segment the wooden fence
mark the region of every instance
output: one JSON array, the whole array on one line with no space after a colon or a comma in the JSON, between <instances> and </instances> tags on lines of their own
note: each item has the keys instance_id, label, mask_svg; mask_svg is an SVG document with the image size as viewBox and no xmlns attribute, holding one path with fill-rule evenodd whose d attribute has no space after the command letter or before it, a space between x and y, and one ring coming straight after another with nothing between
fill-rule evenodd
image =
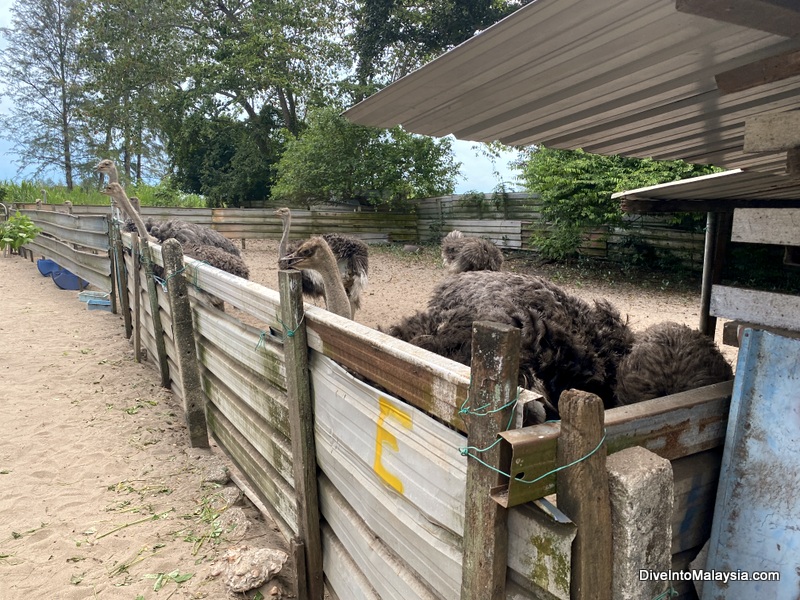
<instances>
[{"instance_id":1,"label":"wooden fence","mask_svg":"<svg viewBox=\"0 0 800 600\"><path fill-rule=\"evenodd\" d=\"M466 504L468 459L458 450L468 445L460 409L471 388L469 368L308 304L301 324L305 328L314 406L314 455L301 458L292 447L297 424L290 417L295 400L288 383L285 325L279 293L188 258L181 276L192 289L191 325L193 329L208 431L247 478L259 500L269 508L286 537L293 540L300 531L307 500L299 491L295 464L305 458L318 465L321 553L326 585L334 598L454 600L461 597L466 526L477 521ZM708 536L731 388L727 383L605 412L608 452L640 444L673 462L675 503L672 521L673 566L682 569ZM503 433L502 442L510 457L503 467L513 475L505 489L494 490L497 502L507 508L506 599L570 598L570 575L576 526L544 497L556 490L552 475L537 486L519 483L553 470L558 425L549 423ZM124 257L119 263L123 308L136 347L141 344L150 360L162 369L162 382L187 402L196 390L186 389L175 333L177 325L166 289L156 285L143 267L135 237L123 233ZM77 237L96 216L71 216L62 239ZM207 293L224 301L228 309L223 313L207 302ZM151 246L154 263L164 265L160 246ZM536 398L531 392L520 391L523 402ZM39 224L53 215L32 214ZM35 249L48 256L46 244Z\"/></svg>"},{"instance_id":2,"label":"wooden fence","mask_svg":"<svg viewBox=\"0 0 800 600\"><path fill-rule=\"evenodd\" d=\"M431 243L453 229L461 229L465 234L488 238L503 249L535 250L533 236L547 236L549 229L541 214L541 205L537 197L517 192L502 196L487 195L448 196L412 201L406 210L390 210L372 207L318 207L311 210L293 209L291 239L298 239L325 232L348 233L371 243ZM704 233L683 229L671 223L669 215L627 215L623 227L596 227L586 229L579 251L583 255L616 260L637 260L642 262L670 259L693 269L701 270L704 245ZM204 209L143 207L144 218L166 219L177 218L210 226L232 239L280 238L282 230L282 223L273 213L273 209ZM107 215L109 207L93 206L76 206L71 209L75 215ZM66 210L60 205L42 205L43 210ZM32 210L33 205L19 205Z\"/></svg>"}]
</instances>

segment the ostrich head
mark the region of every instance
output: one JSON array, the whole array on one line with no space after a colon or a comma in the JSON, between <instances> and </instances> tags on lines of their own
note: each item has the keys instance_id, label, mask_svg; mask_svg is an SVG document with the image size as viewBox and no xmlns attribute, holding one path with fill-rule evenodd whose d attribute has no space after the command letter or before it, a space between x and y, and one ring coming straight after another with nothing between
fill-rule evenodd
<instances>
[{"instance_id":1,"label":"ostrich head","mask_svg":"<svg viewBox=\"0 0 800 600\"><path fill-rule=\"evenodd\" d=\"M275 209L274 213L276 217L277 215L284 223L291 218L291 213L290 209L286 207Z\"/></svg>"},{"instance_id":2,"label":"ostrich head","mask_svg":"<svg viewBox=\"0 0 800 600\"><path fill-rule=\"evenodd\" d=\"M109 183L118 183L118 172L114 162L109 159L103 159L95 166L95 170L108 176L109 180Z\"/></svg>"},{"instance_id":3,"label":"ostrich head","mask_svg":"<svg viewBox=\"0 0 800 600\"><path fill-rule=\"evenodd\" d=\"M316 271L321 276L324 288L326 304L329 311L352 320L352 309L339 272L335 256L327 242L321 237L312 237L301 244L299 248L293 252L282 257L279 261L279 269L299 269Z\"/></svg>"},{"instance_id":4,"label":"ostrich head","mask_svg":"<svg viewBox=\"0 0 800 600\"><path fill-rule=\"evenodd\" d=\"M330 248L323 238L317 237L312 237L301 245L296 251L283 257L279 261L279 267L282 269L310 269L320 271L324 271L326 264L331 259L335 265L335 259Z\"/></svg>"}]
</instances>

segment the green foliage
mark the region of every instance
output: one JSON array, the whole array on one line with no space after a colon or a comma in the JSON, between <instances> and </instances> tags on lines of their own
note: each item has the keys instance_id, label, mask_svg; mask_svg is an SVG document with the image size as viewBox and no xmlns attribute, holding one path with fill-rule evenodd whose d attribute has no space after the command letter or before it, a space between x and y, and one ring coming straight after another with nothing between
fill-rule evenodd
<instances>
[{"instance_id":1,"label":"green foliage","mask_svg":"<svg viewBox=\"0 0 800 600\"><path fill-rule=\"evenodd\" d=\"M41 231L28 216L23 215L18 210L15 215L4 222L0 224L0 251L4 251L7 247L11 248L12 252L18 252L21 246L33 240Z\"/></svg>"},{"instance_id":2,"label":"green foliage","mask_svg":"<svg viewBox=\"0 0 800 600\"><path fill-rule=\"evenodd\" d=\"M512 2L504 0L438 0L422 3L405 0L366 0L355 5L353 16L355 23L352 42L357 59L357 78L360 85L378 82L385 84L406 74L437 55L473 36L476 31L486 28L528 2Z\"/></svg>"},{"instance_id":3,"label":"green foliage","mask_svg":"<svg viewBox=\"0 0 800 600\"><path fill-rule=\"evenodd\" d=\"M275 112L267 109L265 114L256 120L246 121L237 120L225 115L206 116L205 110L196 112L183 117L177 116L172 128L168 148L172 156L174 185L184 190L206 196L210 206L223 206L236 207L246 205L249 200L269 198L273 177L274 165L281 149L281 140L271 132L277 128Z\"/></svg>"},{"instance_id":4,"label":"green foliage","mask_svg":"<svg viewBox=\"0 0 800 600\"><path fill-rule=\"evenodd\" d=\"M538 147L521 160L522 177L528 190L540 196L543 216L553 228L547 235L536 236L533 242L546 257L560 259L575 253L580 243L582 227L620 224L622 217L618 201L611 198L612 193L706 174L717 171L714 167L693 165L682 161L661 161L589 154L581 150L563 150Z\"/></svg>"},{"instance_id":5,"label":"green foliage","mask_svg":"<svg viewBox=\"0 0 800 600\"><path fill-rule=\"evenodd\" d=\"M62 204L68 200L74 205L93 205L108 206L110 202L108 196L97 191L91 181L86 181L80 186L70 191L64 186L43 186L43 184L24 181L17 183L7 181L0 183L0 195L5 194L6 201L11 203L30 204L43 197L42 191L46 192L47 204ZM127 186L126 191L128 195L138 197L142 206L164 206L206 208L206 200L201 196L194 194L187 194L174 187L169 179L165 179L155 186L144 184Z\"/></svg>"},{"instance_id":6,"label":"green foliage","mask_svg":"<svg viewBox=\"0 0 800 600\"><path fill-rule=\"evenodd\" d=\"M297 138L289 140L286 149L277 166L277 181L271 192L274 199L307 206L324 203L345 203L354 200L376 204L395 204L411 198L435 196L452 192L460 164L454 162L450 143L448 139L437 140L410 134L397 127L385 133L377 129L350 124L332 107L311 112L307 129Z\"/></svg>"}]
</instances>

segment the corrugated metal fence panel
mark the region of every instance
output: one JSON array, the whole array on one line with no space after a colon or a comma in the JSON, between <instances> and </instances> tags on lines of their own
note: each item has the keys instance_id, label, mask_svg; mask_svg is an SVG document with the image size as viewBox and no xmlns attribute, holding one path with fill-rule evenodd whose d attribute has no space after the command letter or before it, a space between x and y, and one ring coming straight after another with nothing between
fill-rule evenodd
<instances>
[{"instance_id":1,"label":"corrugated metal fence panel","mask_svg":"<svg viewBox=\"0 0 800 600\"><path fill-rule=\"evenodd\" d=\"M357 597L406 598L457 599L460 594L466 460L459 451L467 439L418 410L352 377L340 366L314 351L309 362L315 401L315 431L319 465L325 476L321 479L320 500L324 517L332 529L325 550L335 555L323 557L327 565L351 562L358 567L359 578L369 582L369 589L359 585ZM509 597L536 598L535 590L547 589L554 598L569 598L569 576L574 525L554 523L549 517L526 506L510 510L509 566L512 572ZM353 584L348 577L342 581L330 580L339 598L351 597Z\"/></svg>"},{"instance_id":2,"label":"corrugated metal fence panel","mask_svg":"<svg viewBox=\"0 0 800 600\"><path fill-rule=\"evenodd\" d=\"M35 224L43 229L42 233L25 246L35 254L39 254L54 261L59 265L105 292L111 292L111 263L108 251L108 224L104 217L92 216L79 217L47 211L26 210L20 212L33 220Z\"/></svg>"}]
</instances>

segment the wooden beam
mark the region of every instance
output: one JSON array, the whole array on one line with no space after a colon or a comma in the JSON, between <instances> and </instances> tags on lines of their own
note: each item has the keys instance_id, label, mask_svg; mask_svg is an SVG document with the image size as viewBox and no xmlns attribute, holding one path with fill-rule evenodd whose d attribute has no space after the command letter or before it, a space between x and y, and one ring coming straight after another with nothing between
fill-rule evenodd
<instances>
[{"instance_id":1,"label":"wooden beam","mask_svg":"<svg viewBox=\"0 0 800 600\"><path fill-rule=\"evenodd\" d=\"M781 210L759 209L740 209L735 211L734 215L731 241L737 242L794 246L800 246L800 209L785 209Z\"/></svg>"},{"instance_id":2,"label":"wooden beam","mask_svg":"<svg viewBox=\"0 0 800 600\"><path fill-rule=\"evenodd\" d=\"M665 458L672 460L720 446L724 443L732 386L732 382L724 382L672 395L607 410L605 414L608 448L611 453L636 445L642 446ZM511 477L508 490L497 490L493 492L496 501L508 507L538 499L556 491L556 478L552 475L538 479L556 468L556 447L561 428L558 422L550 422L505 432L500 435L510 447L512 452ZM536 483L525 483L536 479Z\"/></svg>"},{"instance_id":3,"label":"wooden beam","mask_svg":"<svg viewBox=\"0 0 800 600\"><path fill-rule=\"evenodd\" d=\"M289 415L299 538L304 543L307 588L309 600L323 600L324 591L321 535L316 453L314 434L314 416L308 368L308 344L304 317L301 275L300 271L279 271L279 280L282 322L284 329L284 353L286 365L286 380L289 405Z\"/></svg>"},{"instance_id":4,"label":"wooden beam","mask_svg":"<svg viewBox=\"0 0 800 600\"><path fill-rule=\"evenodd\" d=\"M568 390L562 393L559 403L561 409L562 425L557 447L557 460L559 467L567 467L557 473L558 489L558 507L579 527L572 546L573 552L570 583L570 598L577 599L612 600L612 538L610 497L606 467L606 452L604 428L604 406L602 400L594 394L578 390Z\"/></svg>"},{"instance_id":5,"label":"wooden beam","mask_svg":"<svg viewBox=\"0 0 800 600\"><path fill-rule=\"evenodd\" d=\"M505 462L503 445L498 443L497 434L509 428L513 413L518 381L520 334L519 329L495 323L477 321L473 324L471 381L468 398L469 411L465 417L468 433L468 445L471 451L467 465L461 596L461 600L505 600L506 569L508 562L508 541L507 510L495 502L489 493L507 479L498 472Z\"/></svg>"},{"instance_id":6,"label":"wooden beam","mask_svg":"<svg viewBox=\"0 0 800 600\"><path fill-rule=\"evenodd\" d=\"M145 269L147 290L151 311L157 355L162 387L166 388L170 388L170 376L167 352L164 337L164 332L160 314L160 309L157 290L153 270L153 263L151 251L147 240L143 238L141 242L142 263Z\"/></svg>"},{"instance_id":7,"label":"wooden beam","mask_svg":"<svg viewBox=\"0 0 800 600\"><path fill-rule=\"evenodd\" d=\"M800 146L800 111L785 111L785 112L756 115L746 120L743 151L748 153L786 151Z\"/></svg>"},{"instance_id":8,"label":"wooden beam","mask_svg":"<svg viewBox=\"0 0 800 600\"><path fill-rule=\"evenodd\" d=\"M800 11L794 6L782 3L778 0L676 0L676 7L677 11L762 31L789 38L797 36L800 32Z\"/></svg>"},{"instance_id":9,"label":"wooden beam","mask_svg":"<svg viewBox=\"0 0 800 600\"><path fill-rule=\"evenodd\" d=\"M800 148L793 148L787 151L786 164L786 173L790 176L800 178Z\"/></svg>"},{"instance_id":10,"label":"wooden beam","mask_svg":"<svg viewBox=\"0 0 800 600\"><path fill-rule=\"evenodd\" d=\"M764 326L781 328L800 332L800 296L715 285L712 290L711 313L716 316L731 319L738 319Z\"/></svg>"},{"instance_id":11,"label":"wooden beam","mask_svg":"<svg viewBox=\"0 0 800 600\"><path fill-rule=\"evenodd\" d=\"M209 448L208 433L205 414L206 398L201 385L192 314L185 278L182 274L184 267L182 246L176 239L169 239L164 242L162 253L166 279L168 287L167 291L170 307L175 347L175 358L177 362L183 399L184 418L188 428L191 447Z\"/></svg>"},{"instance_id":12,"label":"wooden beam","mask_svg":"<svg viewBox=\"0 0 800 600\"><path fill-rule=\"evenodd\" d=\"M796 199L777 198L773 199L700 199L696 200L686 199L661 199L631 196L623 196L621 200L621 208L624 212L635 213L689 212L724 212L740 208L800 208L800 198Z\"/></svg>"},{"instance_id":13,"label":"wooden beam","mask_svg":"<svg viewBox=\"0 0 800 600\"><path fill-rule=\"evenodd\" d=\"M800 74L800 51L791 51L744 65L716 75L715 79L720 95L728 94L746 90L792 77Z\"/></svg>"}]
</instances>

